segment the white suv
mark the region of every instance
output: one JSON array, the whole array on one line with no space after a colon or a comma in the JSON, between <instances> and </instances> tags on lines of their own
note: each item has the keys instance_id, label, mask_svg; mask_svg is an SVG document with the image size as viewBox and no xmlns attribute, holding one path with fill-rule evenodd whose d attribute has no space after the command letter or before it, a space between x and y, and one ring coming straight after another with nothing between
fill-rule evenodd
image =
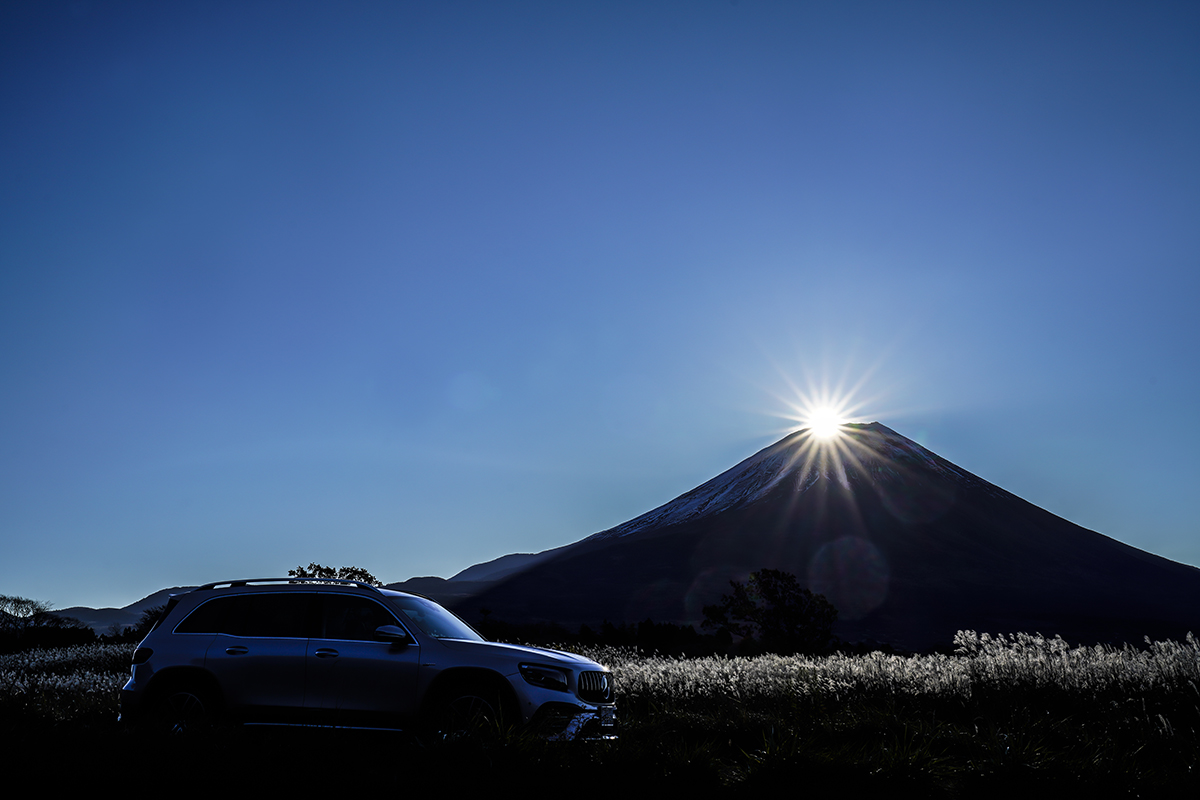
<instances>
[{"instance_id":1,"label":"white suv","mask_svg":"<svg viewBox=\"0 0 1200 800\"><path fill-rule=\"evenodd\" d=\"M171 730L183 730L221 715L247 722L326 725L344 727L422 728L440 735L464 735L512 725L529 725L551 739L615 738L615 712L612 677L606 668L585 657L552 650L489 642L459 618L428 598L351 581L275 578L212 583L171 598L159 620L134 653L132 676L120 693L121 720L152 720Z\"/></svg>"}]
</instances>

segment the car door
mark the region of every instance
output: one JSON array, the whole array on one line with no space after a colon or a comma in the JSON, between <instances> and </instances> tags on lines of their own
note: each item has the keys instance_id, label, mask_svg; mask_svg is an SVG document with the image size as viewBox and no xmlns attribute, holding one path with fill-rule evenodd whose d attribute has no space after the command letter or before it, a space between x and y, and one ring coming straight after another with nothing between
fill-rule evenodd
<instances>
[{"instance_id":1,"label":"car door","mask_svg":"<svg viewBox=\"0 0 1200 800\"><path fill-rule=\"evenodd\" d=\"M304 710L308 618L317 595L313 592L280 592L230 595L213 599L196 609L180 627L183 632L210 632L216 634L205 655L205 666L219 682L224 702L230 710L241 711L254 718L286 718Z\"/></svg>"},{"instance_id":2,"label":"car door","mask_svg":"<svg viewBox=\"0 0 1200 800\"><path fill-rule=\"evenodd\" d=\"M332 724L353 726L402 725L415 716L420 647L410 632L407 642L384 641L376 636L376 629L387 624L409 632L394 613L377 600L357 594L328 591L319 594L316 630L307 645L307 677L306 706Z\"/></svg>"}]
</instances>

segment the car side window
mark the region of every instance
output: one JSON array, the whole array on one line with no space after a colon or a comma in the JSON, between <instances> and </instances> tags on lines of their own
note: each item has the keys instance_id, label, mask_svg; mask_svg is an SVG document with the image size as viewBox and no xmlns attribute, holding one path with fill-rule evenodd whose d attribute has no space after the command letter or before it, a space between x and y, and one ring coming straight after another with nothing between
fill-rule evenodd
<instances>
[{"instance_id":1,"label":"car side window","mask_svg":"<svg viewBox=\"0 0 1200 800\"><path fill-rule=\"evenodd\" d=\"M195 609L175 629L177 633L221 633L244 637L307 638L307 622L313 597L313 593L265 593L237 595L215 598L204 603Z\"/></svg>"},{"instance_id":2,"label":"car side window","mask_svg":"<svg viewBox=\"0 0 1200 800\"><path fill-rule=\"evenodd\" d=\"M379 626L400 624L394 615L379 603L367 598L352 595L328 593L322 595L322 638L331 639L369 641L378 641L375 636L375 631Z\"/></svg>"}]
</instances>

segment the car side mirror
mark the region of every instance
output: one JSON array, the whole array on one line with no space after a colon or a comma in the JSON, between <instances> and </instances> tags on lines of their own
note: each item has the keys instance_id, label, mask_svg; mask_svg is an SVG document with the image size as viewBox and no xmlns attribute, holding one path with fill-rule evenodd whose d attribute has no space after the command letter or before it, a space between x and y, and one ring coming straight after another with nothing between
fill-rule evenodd
<instances>
[{"instance_id":1,"label":"car side mirror","mask_svg":"<svg viewBox=\"0 0 1200 800\"><path fill-rule=\"evenodd\" d=\"M394 644L408 644L412 641L408 634L401 628L396 625L383 625L375 629L375 636L377 639L390 642Z\"/></svg>"}]
</instances>

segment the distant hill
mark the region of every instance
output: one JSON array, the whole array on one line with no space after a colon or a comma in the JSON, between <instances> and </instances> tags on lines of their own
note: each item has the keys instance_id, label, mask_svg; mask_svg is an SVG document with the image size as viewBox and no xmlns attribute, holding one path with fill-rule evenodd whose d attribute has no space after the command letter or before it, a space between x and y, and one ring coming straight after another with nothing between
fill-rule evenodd
<instances>
[{"instance_id":1,"label":"distant hill","mask_svg":"<svg viewBox=\"0 0 1200 800\"><path fill-rule=\"evenodd\" d=\"M550 558L572 545L568 545L537 553L526 553L506 555L483 563L472 566L454 575L450 580L459 581L492 582L522 571Z\"/></svg>"},{"instance_id":2,"label":"distant hill","mask_svg":"<svg viewBox=\"0 0 1200 800\"><path fill-rule=\"evenodd\" d=\"M98 634L105 634L115 627L119 629L138 624L144 611L157 606L165 605L171 594L187 592L196 587L176 587L161 590L122 608L104 608L96 609L80 606L55 610L55 614L76 619L90 627Z\"/></svg>"},{"instance_id":3,"label":"distant hill","mask_svg":"<svg viewBox=\"0 0 1200 800\"><path fill-rule=\"evenodd\" d=\"M497 582L549 559L570 545L537 553L511 554L472 566L447 579L436 577L414 577L402 582L387 584L386 588L417 593L427 596L444 605L450 606L466 602L470 598L479 594Z\"/></svg>"}]
</instances>

